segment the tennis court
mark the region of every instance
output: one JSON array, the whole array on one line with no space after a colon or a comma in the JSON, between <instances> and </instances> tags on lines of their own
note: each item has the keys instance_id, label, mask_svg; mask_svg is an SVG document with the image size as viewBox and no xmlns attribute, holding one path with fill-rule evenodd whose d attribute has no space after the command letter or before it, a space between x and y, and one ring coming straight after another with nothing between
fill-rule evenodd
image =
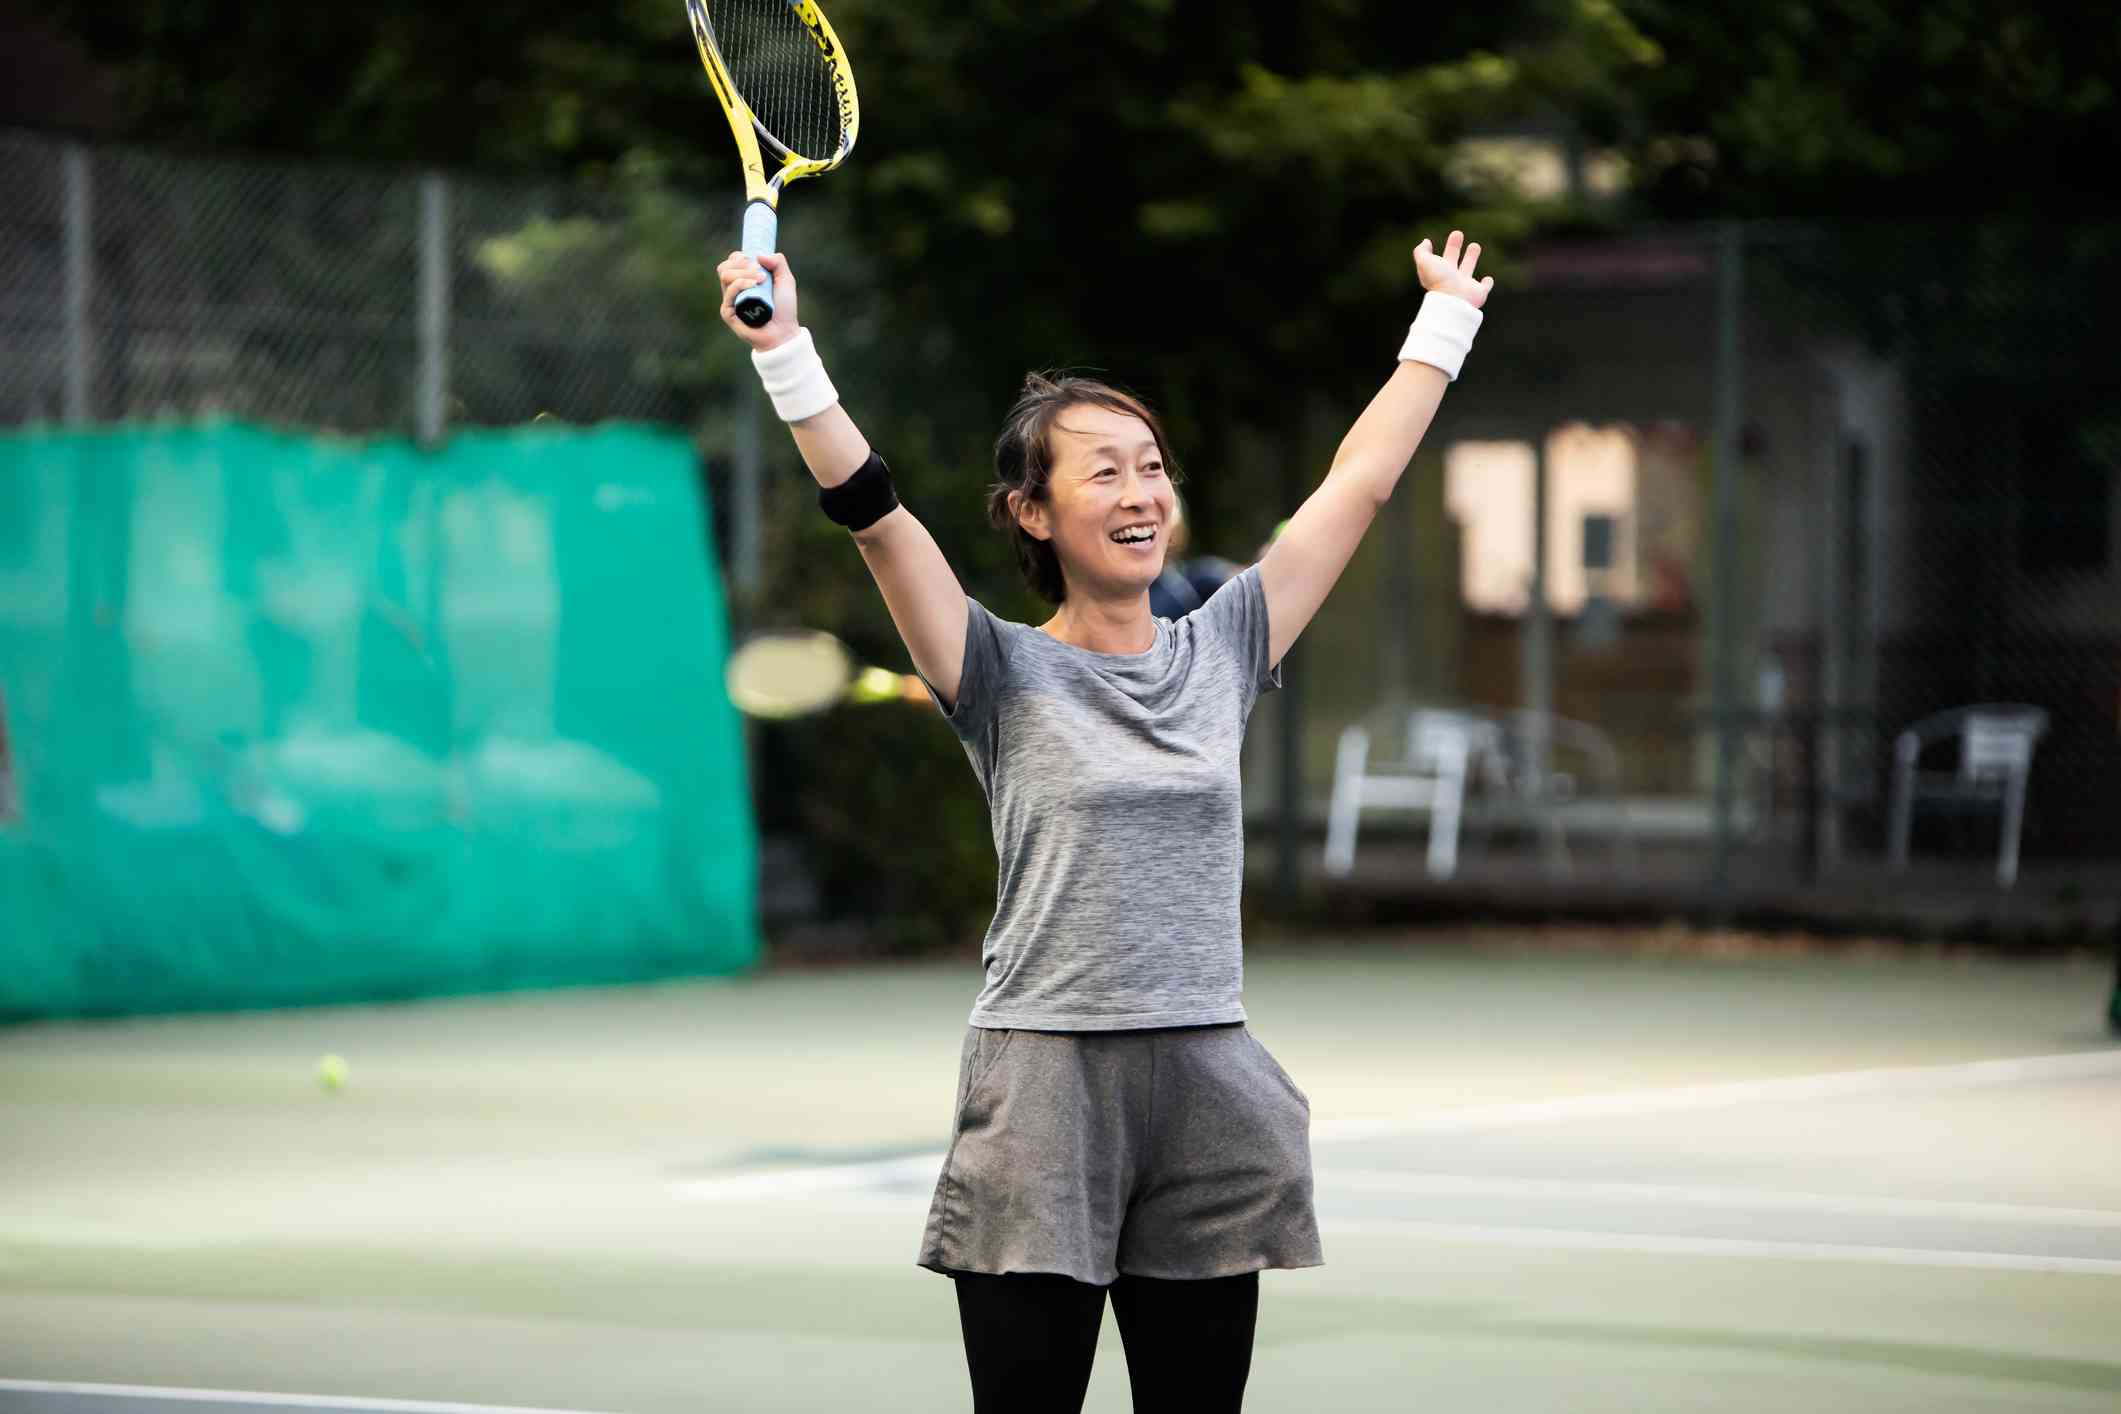
<instances>
[{"instance_id":1,"label":"tennis court","mask_svg":"<svg viewBox=\"0 0 2121 1414\"><path fill-rule=\"evenodd\" d=\"M0 1406L60 1414L261 1406L72 1385L276 1393L292 1408L343 1398L618 1411L969 1407L949 1289L911 1260L947 1131L959 1037L976 968L963 962L370 1007L30 1026L0 1033L0 1376ZM2121 1292L2121 1056L2098 1024L2106 975L2091 957L2014 963L1933 954L1740 958L1549 950L1488 932L1472 939L1257 945L1247 978L1254 1027L1310 1094L1327 1267L1266 1278L1249 1409L2109 1410L2121 1407L2114 1315ZM1088 1409L1128 1408L1123 1361L1110 1321ZM350 1062L342 1092L319 1087L315 1059L331 1051Z\"/></svg>"}]
</instances>

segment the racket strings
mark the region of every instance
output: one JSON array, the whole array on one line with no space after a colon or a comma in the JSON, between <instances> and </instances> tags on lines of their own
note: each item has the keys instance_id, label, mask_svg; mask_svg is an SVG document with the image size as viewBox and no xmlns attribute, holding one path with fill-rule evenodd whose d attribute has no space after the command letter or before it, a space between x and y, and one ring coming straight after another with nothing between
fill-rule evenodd
<instances>
[{"instance_id":1,"label":"racket strings","mask_svg":"<svg viewBox=\"0 0 2121 1414\"><path fill-rule=\"evenodd\" d=\"M725 682L730 698L739 709L758 717L782 717L800 715L827 707L845 694L855 669L846 649L833 636L815 631L761 633L732 654L725 670Z\"/></svg>"},{"instance_id":2,"label":"racket strings","mask_svg":"<svg viewBox=\"0 0 2121 1414\"><path fill-rule=\"evenodd\" d=\"M838 154L844 137L832 66L789 0L707 0L714 38L734 85L766 133L781 146L805 159L830 159Z\"/></svg>"}]
</instances>

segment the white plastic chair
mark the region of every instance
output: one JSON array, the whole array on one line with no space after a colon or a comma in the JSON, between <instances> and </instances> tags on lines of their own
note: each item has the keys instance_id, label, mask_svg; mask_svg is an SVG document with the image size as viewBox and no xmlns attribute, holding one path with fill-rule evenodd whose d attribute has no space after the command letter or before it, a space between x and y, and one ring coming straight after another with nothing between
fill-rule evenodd
<instances>
[{"instance_id":1,"label":"white plastic chair","mask_svg":"<svg viewBox=\"0 0 2121 1414\"><path fill-rule=\"evenodd\" d=\"M1613 862L1621 871L1632 874L1635 861L1632 832L1621 789L1618 753L1609 737L1599 729L1578 720L1521 709L1505 716L1503 747L1493 779L1535 815L1549 862L1565 874L1571 870L1564 820L1564 808L1601 804L1610 814Z\"/></svg>"},{"instance_id":2,"label":"white plastic chair","mask_svg":"<svg viewBox=\"0 0 2121 1414\"><path fill-rule=\"evenodd\" d=\"M1421 707L1407 712L1404 755L1401 759L1375 762L1370 759L1371 733L1360 723L1345 728L1338 742L1324 862L1326 873L1343 877L1352 871L1360 814L1366 808L1427 809L1431 815L1426 867L1433 877L1448 878L1455 874L1461 820L1468 781L1484 756L1500 758L1502 734L1498 724L1466 712Z\"/></svg>"},{"instance_id":3,"label":"white plastic chair","mask_svg":"<svg viewBox=\"0 0 2121 1414\"><path fill-rule=\"evenodd\" d=\"M1897 871L1906 868L1913 807L1918 799L2000 803L2002 820L1997 878L2007 888L2015 882L2032 755L2049 722L2043 709L2017 704L1985 704L1948 710L1920 720L1903 731L1896 740L1890 815L1890 866ZM1964 738L1957 772L1918 772L1917 761L1927 745L1954 737Z\"/></svg>"}]
</instances>

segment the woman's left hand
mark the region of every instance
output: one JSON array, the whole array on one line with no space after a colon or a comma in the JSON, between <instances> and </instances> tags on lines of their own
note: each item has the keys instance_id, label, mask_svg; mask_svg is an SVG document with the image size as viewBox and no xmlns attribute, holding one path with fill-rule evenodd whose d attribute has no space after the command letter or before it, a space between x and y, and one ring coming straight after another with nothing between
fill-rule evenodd
<instances>
[{"instance_id":1,"label":"woman's left hand","mask_svg":"<svg viewBox=\"0 0 2121 1414\"><path fill-rule=\"evenodd\" d=\"M1425 290L1453 295L1478 308L1482 306L1494 283L1492 276L1475 279L1473 274L1481 249L1479 243L1465 243L1462 232L1454 230L1449 235L1441 255L1435 252L1430 241L1426 238L1411 252L1420 282Z\"/></svg>"}]
</instances>

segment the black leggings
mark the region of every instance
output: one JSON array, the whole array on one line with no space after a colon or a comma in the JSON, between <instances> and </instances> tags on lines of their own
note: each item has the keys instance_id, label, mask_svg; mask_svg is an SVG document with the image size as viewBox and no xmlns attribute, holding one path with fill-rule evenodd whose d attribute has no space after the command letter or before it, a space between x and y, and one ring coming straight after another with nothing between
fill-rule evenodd
<instances>
[{"instance_id":1,"label":"black leggings","mask_svg":"<svg viewBox=\"0 0 2121 1414\"><path fill-rule=\"evenodd\" d=\"M1109 1289L1054 1275L953 1273L977 1414L1078 1414L1085 1396L1108 1289L1126 1352L1136 1414L1226 1414L1238 1412L1249 1372L1258 1302L1258 1273L1202 1280L1160 1280L1122 1275Z\"/></svg>"}]
</instances>

